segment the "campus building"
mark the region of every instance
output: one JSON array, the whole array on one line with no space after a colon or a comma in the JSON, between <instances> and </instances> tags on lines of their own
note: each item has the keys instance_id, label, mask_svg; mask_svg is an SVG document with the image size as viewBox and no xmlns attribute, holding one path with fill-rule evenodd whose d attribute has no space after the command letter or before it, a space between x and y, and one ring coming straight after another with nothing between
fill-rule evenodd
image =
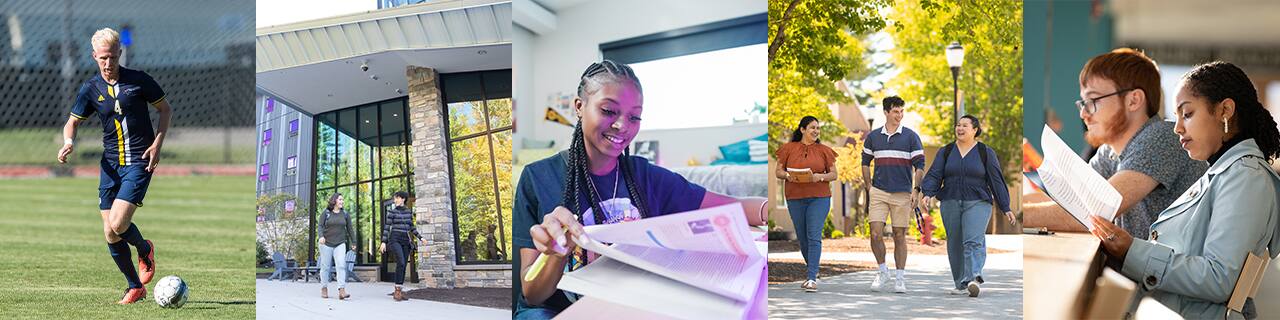
<instances>
[{"instance_id":1,"label":"campus building","mask_svg":"<svg viewBox=\"0 0 1280 320\"><path fill-rule=\"evenodd\" d=\"M389 281L396 259L377 251L386 207L394 191L409 191L418 229L428 243L419 245L406 281L433 288L510 287L510 205L513 193L511 179L511 2L487 0L483 1L437 1L419 4L394 3L373 11L257 29L256 119L259 143L257 193L260 197L287 194L297 198L278 204L291 212L304 207L294 232L306 233L306 260L317 259L315 225L331 194L342 194L356 230L355 248L358 275L365 280ZM259 217L259 241L263 238L262 226L274 217Z\"/></svg>"}]
</instances>

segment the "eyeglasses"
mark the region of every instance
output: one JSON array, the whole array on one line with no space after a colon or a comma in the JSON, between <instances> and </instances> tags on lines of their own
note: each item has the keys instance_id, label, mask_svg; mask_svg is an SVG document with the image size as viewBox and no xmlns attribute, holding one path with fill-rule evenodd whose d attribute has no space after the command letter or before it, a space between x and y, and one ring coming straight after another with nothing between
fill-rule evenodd
<instances>
[{"instance_id":1,"label":"eyeglasses","mask_svg":"<svg viewBox=\"0 0 1280 320\"><path fill-rule=\"evenodd\" d=\"M1094 98L1088 98L1081 100L1077 100L1075 103L1078 109L1085 112L1087 114L1092 114L1096 113L1097 109L1097 102L1102 99L1120 94L1137 89L1138 88L1128 88Z\"/></svg>"}]
</instances>

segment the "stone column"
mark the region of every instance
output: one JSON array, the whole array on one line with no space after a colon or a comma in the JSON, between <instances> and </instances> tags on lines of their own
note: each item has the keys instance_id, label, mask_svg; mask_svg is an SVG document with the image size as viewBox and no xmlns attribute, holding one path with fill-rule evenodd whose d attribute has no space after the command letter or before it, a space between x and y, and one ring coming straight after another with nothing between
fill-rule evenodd
<instances>
[{"instance_id":1,"label":"stone column","mask_svg":"<svg viewBox=\"0 0 1280 320\"><path fill-rule=\"evenodd\" d=\"M446 145L442 116L443 103L439 89L438 74L434 69L409 65L406 69L408 88L408 111L412 135L410 151L414 167L413 183L416 196L414 211L419 231L427 241L427 245L418 244L418 272L424 286L432 288L454 288L456 283L455 264L454 222L452 212Z\"/></svg>"}]
</instances>

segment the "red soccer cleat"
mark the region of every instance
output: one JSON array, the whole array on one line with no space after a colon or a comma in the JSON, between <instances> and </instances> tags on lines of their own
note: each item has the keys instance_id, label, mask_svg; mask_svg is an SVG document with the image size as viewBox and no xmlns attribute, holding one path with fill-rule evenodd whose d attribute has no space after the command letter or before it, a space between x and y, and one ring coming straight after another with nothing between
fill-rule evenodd
<instances>
[{"instance_id":1,"label":"red soccer cleat","mask_svg":"<svg viewBox=\"0 0 1280 320\"><path fill-rule=\"evenodd\" d=\"M151 251L147 254L145 258L139 254L138 263L139 280L143 284L149 284L153 277L155 272L154 258L156 249L151 240L145 240L151 248Z\"/></svg>"},{"instance_id":2,"label":"red soccer cleat","mask_svg":"<svg viewBox=\"0 0 1280 320\"><path fill-rule=\"evenodd\" d=\"M130 288L126 290L122 300L116 303L123 305L127 304L131 304L142 300L146 295L146 290L144 286L139 288Z\"/></svg>"}]
</instances>

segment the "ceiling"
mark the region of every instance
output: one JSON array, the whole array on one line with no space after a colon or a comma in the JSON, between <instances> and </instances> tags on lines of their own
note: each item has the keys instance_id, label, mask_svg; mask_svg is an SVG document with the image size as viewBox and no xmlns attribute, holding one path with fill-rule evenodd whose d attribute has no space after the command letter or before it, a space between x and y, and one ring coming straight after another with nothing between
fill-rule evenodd
<instances>
[{"instance_id":1,"label":"ceiling","mask_svg":"<svg viewBox=\"0 0 1280 320\"><path fill-rule=\"evenodd\" d=\"M1124 0L1108 2L1115 16L1116 39L1120 43L1146 43L1167 45L1272 47L1280 45L1280 18L1280 1L1252 0L1228 1L1176 0Z\"/></svg>"},{"instance_id":2,"label":"ceiling","mask_svg":"<svg viewBox=\"0 0 1280 320\"><path fill-rule=\"evenodd\" d=\"M557 13L565 10L579 5L585 3L592 1L593 0L531 0L546 9L554 13Z\"/></svg>"},{"instance_id":3,"label":"ceiling","mask_svg":"<svg viewBox=\"0 0 1280 320\"><path fill-rule=\"evenodd\" d=\"M272 96L304 112L312 114L404 96L407 91L406 66L431 67L443 73L511 68L512 9L511 2L506 0L451 0L412 5L261 28L256 31L256 84L258 91ZM369 70L361 71L361 64L367 64Z\"/></svg>"},{"instance_id":4,"label":"ceiling","mask_svg":"<svg viewBox=\"0 0 1280 320\"><path fill-rule=\"evenodd\" d=\"M310 114L316 114L357 105L404 96L407 90L406 67L410 65L435 68L439 73L448 73L511 68L511 45L505 44L441 49L424 49L387 51L362 56L271 71L257 73L257 87L262 91L278 98ZM370 66L367 72L360 69L362 62Z\"/></svg>"}]
</instances>

